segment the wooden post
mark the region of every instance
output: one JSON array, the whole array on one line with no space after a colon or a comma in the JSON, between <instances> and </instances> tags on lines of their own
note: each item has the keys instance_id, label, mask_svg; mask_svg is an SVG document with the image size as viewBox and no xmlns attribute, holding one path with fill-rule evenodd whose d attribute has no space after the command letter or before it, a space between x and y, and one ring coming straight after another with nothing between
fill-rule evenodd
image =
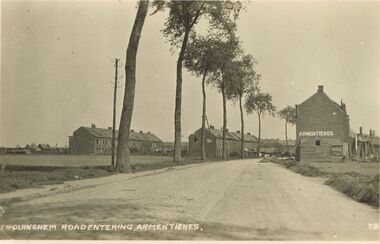
<instances>
[{"instance_id":1,"label":"wooden post","mask_svg":"<svg viewBox=\"0 0 380 244\"><path fill-rule=\"evenodd\" d=\"M1 166L1 174L3 175L5 171L5 167L6 165L4 162Z\"/></svg>"},{"instance_id":2,"label":"wooden post","mask_svg":"<svg viewBox=\"0 0 380 244\"><path fill-rule=\"evenodd\" d=\"M116 111L116 100L118 84L118 65L119 59L116 58L115 61L115 73L114 90L113 109L113 117L112 136L112 143L111 141L112 149L112 153L111 164L112 168L115 168L115 153L116 155L115 149L116 151L115 142L115 137Z\"/></svg>"},{"instance_id":3,"label":"wooden post","mask_svg":"<svg viewBox=\"0 0 380 244\"><path fill-rule=\"evenodd\" d=\"M358 136L356 133L355 138L355 156L357 160L359 158L358 153Z\"/></svg>"}]
</instances>

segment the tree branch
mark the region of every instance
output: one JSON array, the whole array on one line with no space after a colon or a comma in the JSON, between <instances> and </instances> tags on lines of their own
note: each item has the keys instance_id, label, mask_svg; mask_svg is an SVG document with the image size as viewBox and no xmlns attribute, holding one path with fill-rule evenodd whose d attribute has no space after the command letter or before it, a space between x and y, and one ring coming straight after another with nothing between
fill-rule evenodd
<instances>
[{"instance_id":1,"label":"tree branch","mask_svg":"<svg viewBox=\"0 0 380 244\"><path fill-rule=\"evenodd\" d=\"M202 14L201 11L203 8L205 4L205 2L203 2L201 6L197 11L195 14L193 22L190 24L190 28L194 27L193 26L196 22L201 14Z\"/></svg>"}]
</instances>

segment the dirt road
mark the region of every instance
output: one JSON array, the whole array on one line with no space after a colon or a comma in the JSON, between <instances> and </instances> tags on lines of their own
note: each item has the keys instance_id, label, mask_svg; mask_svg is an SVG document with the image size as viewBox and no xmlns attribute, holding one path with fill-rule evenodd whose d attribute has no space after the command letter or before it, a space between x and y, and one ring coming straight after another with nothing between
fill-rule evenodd
<instances>
[{"instance_id":1,"label":"dirt road","mask_svg":"<svg viewBox=\"0 0 380 244\"><path fill-rule=\"evenodd\" d=\"M57 231L0 231L0 238L99 239L214 239L235 240L239 239L264 240L379 240L378 220L379 210L354 201L325 185L321 179L301 176L272 163L259 163L255 160L237 160L184 166L130 175L125 174L95 179L70 182L57 186L49 186L45 188L24 190L12 193L0 194L0 203L6 212L0 219L0 225L11 224L56 224L62 228L62 224L84 224L88 225L95 224L133 224L133 230L103 231L84 230L80 231L61 230ZM164 224L177 223L176 229L170 231L158 229L158 224ZM138 224L151 224L150 228L144 230L138 229ZM184 230L179 223L200 227Z\"/></svg>"}]
</instances>

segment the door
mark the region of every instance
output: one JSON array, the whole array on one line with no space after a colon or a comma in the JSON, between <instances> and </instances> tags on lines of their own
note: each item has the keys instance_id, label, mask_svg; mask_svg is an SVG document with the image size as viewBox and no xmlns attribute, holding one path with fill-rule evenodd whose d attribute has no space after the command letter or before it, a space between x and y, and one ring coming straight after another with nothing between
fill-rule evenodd
<instances>
[{"instance_id":1,"label":"door","mask_svg":"<svg viewBox=\"0 0 380 244\"><path fill-rule=\"evenodd\" d=\"M343 157L348 158L349 158L349 144L347 143L343 143Z\"/></svg>"}]
</instances>

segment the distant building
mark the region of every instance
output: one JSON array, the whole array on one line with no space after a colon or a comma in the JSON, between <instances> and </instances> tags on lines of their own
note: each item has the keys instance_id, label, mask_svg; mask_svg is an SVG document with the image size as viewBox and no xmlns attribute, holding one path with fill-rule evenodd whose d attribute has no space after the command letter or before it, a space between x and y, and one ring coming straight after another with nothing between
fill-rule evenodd
<instances>
[{"instance_id":1,"label":"distant building","mask_svg":"<svg viewBox=\"0 0 380 244\"><path fill-rule=\"evenodd\" d=\"M260 148L260 156L263 157L279 155L281 154L280 149L276 147L263 147L265 148Z\"/></svg>"},{"instance_id":2,"label":"distant building","mask_svg":"<svg viewBox=\"0 0 380 244\"><path fill-rule=\"evenodd\" d=\"M38 144L37 148L41 150L42 151L47 151L51 150L51 146L48 144Z\"/></svg>"},{"instance_id":3,"label":"distant building","mask_svg":"<svg viewBox=\"0 0 380 244\"><path fill-rule=\"evenodd\" d=\"M72 136L69 136L69 152L75 154L112 154L112 128L110 127L107 129L101 128L97 128L93 123L91 127L81 127L74 131ZM132 129L130 132L129 144L130 150L133 153L148 154L155 151L157 148L161 148L162 141L157 136L150 132L144 132L142 131L136 132ZM116 139L117 139L118 131L116 131Z\"/></svg>"},{"instance_id":4,"label":"distant building","mask_svg":"<svg viewBox=\"0 0 380 244\"><path fill-rule=\"evenodd\" d=\"M223 141L223 135L222 130L216 129L212 126L205 129L205 148L207 158L222 158L223 151L222 147ZM241 135L240 131L232 132L227 131L226 136L226 147L227 157L232 156L236 156L240 155L241 143L240 144ZM192 157L201 157L201 148L200 144L201 136L201 130L203 129L199 129L189 136L189 155ZM244 134L244 149L246 156L251 156L255 152L257 145L257 138L250 133Z\"/></svg>"},{"instance_id":5,"label":"distant building","mask_svg":"<svg viewBox=\"0 0 380 244\"><path fill-rule=\"evenodd\" d=\"M160 155L173 155L174 147L174 142L163 142L160 146L160 147L155 150L156 153ZM181 142L181 155L184 156L188 156L188 142Z\"/></svg>"},{"instance_id":6,"label":"distant building","mask_svg":"<svg viewBox=\"0 0 380 244\"><path fill-rule=\"evenodd\" d=\"M36 143L30 143L32 144L28 144L24 147L27 149L35 150L38 149L38 145L37 147Z\"/></svg>"},{"instance_id":7,"label":"distant building","mask_svg":"<svg viewBox=\"0 0 380 244\"><path fill-rule=\"evenodd\" d=\"M286 148L286 140L278 139L261 139L261 146L260 150L261 154L269 154L273 155L275 154L279 155L284 154L287 150L290 155L294 155L295 153L295 145L296 141L291 139L288 139L287 144L288 142L288 148ZM273 152L272 148L276 148L275 152L274 150Z\"/></svg>"},{"instance_id":8,"label":"distant building","mask_svg":"<svg viewBox=\"0 0 380 244\"><path fill-rule=\"evenodd\" d=\"M296 157L298 160L315 161L330 161L339 160L350 155L350 145L352 142L352 138L350 138L350 134L349 117L346 111L346 107L343 102L339 105L328 97L325 93L322 86L318 86L317 92L302 103L296 106L296 113L297 117L296 122L296 139L297 153Z\"/></svg>"}]
</instances>

